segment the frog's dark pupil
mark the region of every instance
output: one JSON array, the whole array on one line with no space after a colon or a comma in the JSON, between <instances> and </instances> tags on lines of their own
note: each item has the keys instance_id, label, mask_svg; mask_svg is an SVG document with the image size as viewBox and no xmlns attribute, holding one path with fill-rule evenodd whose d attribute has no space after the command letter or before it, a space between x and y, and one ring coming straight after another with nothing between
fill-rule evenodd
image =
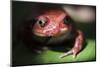
<instances>
[{"instance_id":1,"label":"frog's dark pupil","mask_svg":"<svg viewBox=\"0 0 100 67\"><path fill-rule=\"evenodd\" d=\"M69 17L65 17L64 20L65 25L66 24L70 24L71 22L71 18Z\"/></svg>"},{"instance_id":2,"label":"frog's dark pupil","mask_svg":"<svg viewBox=\"0 0 100 67\"><path fill-rule=\"evenodd\" d=\"M64 19L65 24L66 23L68 23L68 18L66 16Z\"/></svg>"},{"instance_id":3,"label":"frog's dark pupil","mask_svg":"<svg viewBox=\"0 0 100 67\"><path fill-rule=\"evenodd\" d=\"M39 21L40 26L42 23L42 21Z\"/></svg>"}]
</instances>

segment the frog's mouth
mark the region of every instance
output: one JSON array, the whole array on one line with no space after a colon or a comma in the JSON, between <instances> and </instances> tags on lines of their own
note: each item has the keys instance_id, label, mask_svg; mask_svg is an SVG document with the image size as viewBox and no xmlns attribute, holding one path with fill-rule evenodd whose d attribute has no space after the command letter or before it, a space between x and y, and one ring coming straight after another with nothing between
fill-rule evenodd
<instances>
[{"instance_id":1,"label":"frog's mouth","mask_svg":"<svg viewBox=\"0 0 100 67\"><path fill-rule=\"evenodd\" d=\"M45 37L47 36L43 33L38 32L34 32L35 35L38 36Z\"/></svg>"},{"instance_id":2,"label":"frog's mouth","mask_svg":"<svg viewBox=\"0 0 100 67\"><path fill-rule=\"evenodd\" d=\"M58 31L57 33L53 33L56 31L52 32L48 33L50 32L47 32L46 33L34 31L34 33L36 36L45 37L54 37L62 35L68 31L67 29L66 29L62 31Z\"/></svg>"}]
</instances>

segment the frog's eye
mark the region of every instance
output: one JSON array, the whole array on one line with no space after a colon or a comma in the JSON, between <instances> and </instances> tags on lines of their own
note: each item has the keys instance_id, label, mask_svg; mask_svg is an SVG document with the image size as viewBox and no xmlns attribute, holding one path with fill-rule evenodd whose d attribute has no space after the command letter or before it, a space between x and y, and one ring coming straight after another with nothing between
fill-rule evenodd
<instances>
[{"instance_id":1,"label":"frog's eye","mask_svg":"<svg viewBox=\"0 0 100 67\"><path fill-rule=\"evenodd\" d=\"M64 19L64 23L67 24L68 24L72 23L72 19L70 17L66 16Z\"/></svg>"},{"instance_id":2,"label":"frog's eye","mask_svg":"<svg viewBox=\"0 0 100 67\"><path fill-rule=\"evenodd\" d=\"M44 27L46 25L47 21L43 20L38 20L37 22L40 27Z\"/></svg>"},{"instance_id":3,"label":"frog's eye","mask_svg":"<svg viewBox=\"0 0 100 67\"><path fill-rule=\"evenodd\" d=\"M73 26L75 28L76 25L72 18L68 16L67 15L64 19L64 22L65 24Z\"/></svg>"}]
</instances>

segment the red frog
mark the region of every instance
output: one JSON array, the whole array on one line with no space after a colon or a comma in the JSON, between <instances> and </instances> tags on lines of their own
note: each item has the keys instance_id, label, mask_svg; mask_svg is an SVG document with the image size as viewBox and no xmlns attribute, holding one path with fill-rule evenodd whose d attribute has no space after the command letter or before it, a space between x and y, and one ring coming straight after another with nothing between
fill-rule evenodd
<instances>
[{"instance_id":1,"label":"red frog","mask_svg":"<svg viewBox=\"0 0 100 67\"><path fill-rule=\"evenodd\" d=\"M49 9L41 12L43 13L41 14L35 18L37 20L35 24L33 26L32 30L35 35L42 37L51 37L56 38L57 37L61 37L61 35L67 35L64 33L70 31L68 30L73 30L73 28L70 21L65 21L70 24L65 24L65 23L64 19L69 17L69 15L62 9L56 8L54 9ZM75 33L76 34L78 35L75 36L74 45L73 43L73 48L72 48L67 52L59 57L61 57L61 58L66 56L70 54L72 54L75 59L75 56L79 53L82 48L83 44L83 33L78 29L74 29Z\"/></svg>"}]
</instances>

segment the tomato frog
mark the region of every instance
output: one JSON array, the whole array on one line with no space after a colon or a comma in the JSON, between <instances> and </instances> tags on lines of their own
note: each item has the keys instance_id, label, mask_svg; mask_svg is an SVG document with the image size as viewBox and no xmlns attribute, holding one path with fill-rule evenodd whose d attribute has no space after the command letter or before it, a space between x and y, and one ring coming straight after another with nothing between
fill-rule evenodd
<instances>
[{"instance_id":1,"label":"tomato frog","mask_svg":"<svg viewBox=\"0 0 100 67\"><path fill-rule=\"evenodd\" d=\"M73 42L73 46L70 50L66 52L62 55L60 57L62 58L70 54L74 56L72 57L75 58L82 48L83 46L84 38L83 34L78 28L73 25L73 21L70 20L72 20L70 16L68 15L69 14L62 9L56 8L55 9L51 9L45 10L39 15L34 18L36 20L34 24L33 26L32 24L32 32L35 36L42 37L39 39L49 37L49 39L44 43L46 44L50 44L48 45L53 44L63 44L63 42L67 42L67 40L72 40ZM67 43L66 44L67 46Z\"/></svg>"}]
</instances>

